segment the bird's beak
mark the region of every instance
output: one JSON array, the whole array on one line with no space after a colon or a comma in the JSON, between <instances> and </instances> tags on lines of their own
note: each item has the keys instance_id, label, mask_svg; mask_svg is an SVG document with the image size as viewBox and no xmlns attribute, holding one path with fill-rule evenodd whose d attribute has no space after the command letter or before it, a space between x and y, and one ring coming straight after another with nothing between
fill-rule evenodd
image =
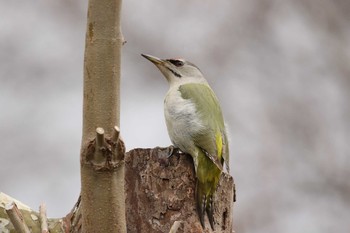
<instances>
[{"instance_id":1,"label":"bird's beak","mask_svg":"<svg viewBox=\"0 0 350 233\"><path fill-rule=\"evenodd\" d=\"M164 60L161 59L154 56L145 54L141 54L141 55L156 65L159 65L164 64Z\"/></svg>"}]
</instances>

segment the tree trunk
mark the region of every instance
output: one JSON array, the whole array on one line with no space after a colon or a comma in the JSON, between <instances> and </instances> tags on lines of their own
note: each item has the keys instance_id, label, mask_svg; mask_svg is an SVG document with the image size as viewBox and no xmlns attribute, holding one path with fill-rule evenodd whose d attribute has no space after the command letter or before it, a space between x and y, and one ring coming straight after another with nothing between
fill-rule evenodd
<instances>
[{"instance_id":1,"label":"tree trunk","mask_svg":"<svg viewBox=\"0 0 350 233\"><path fill-rule=\"evenodd\" d=\"M125 159L126 167L125 181L126 197L127 233L148 232L180 232L225 232L229 233L233 232L232 227L232 223L233 219L232 215L234 195L234 185L233 178L229 175L223 172L214 199L214 209L215 231L211 230L208 219L204 220L207 228L203 231L196 211L194 194L195 188L195 177L194 168L191 156L186 154L175 154L168 158L168 155L171 148L156 148L152 149L135 149L128 152Z\"/></svg>"},{"instance_id":2,"label":"tree trunk","mask_svg":"<svg viewBox=\"0 0 350 233\"><path fill-rule=\"evenodd\" d=\"M123 41L120 25L121 0L89 0L84 67L84 88L83 111L83 131L81 153L81 196L82 226L82 232L126 232L124 182L124 159L125 149L123 143L119 140L120 104L120 72L121 48Z\"/></svg>"}]
</instances>

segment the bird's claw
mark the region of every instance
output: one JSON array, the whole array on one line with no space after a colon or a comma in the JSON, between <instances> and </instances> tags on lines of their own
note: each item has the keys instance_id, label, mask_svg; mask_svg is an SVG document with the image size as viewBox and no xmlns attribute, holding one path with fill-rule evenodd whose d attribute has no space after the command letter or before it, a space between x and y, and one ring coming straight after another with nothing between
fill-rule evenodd
<instances>
[{"instance_id":1,"label":"bird's claw","mask_svg":"<svg viewBox=\"0 0 350 233\"><path fill-rule=\"evenodd\" d=\"M172 157L173 155L178 154L184 154L180 149L172 145L168 147L168 159Z\"/></svg>"}]
</instances>

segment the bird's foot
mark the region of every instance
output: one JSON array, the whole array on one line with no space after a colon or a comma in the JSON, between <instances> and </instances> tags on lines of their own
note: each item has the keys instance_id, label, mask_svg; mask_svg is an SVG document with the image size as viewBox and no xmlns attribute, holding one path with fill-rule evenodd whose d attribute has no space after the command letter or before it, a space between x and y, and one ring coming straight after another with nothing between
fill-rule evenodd
<instances>
[{"instance_id":1,"label":"bird's foot","mask_svg":"<svg viewBox=\"0 0 350 233\"><path fill-rule=\"evenodd\" d=\"M180 149L175 147L171 145L172 146L170 146L164 150L163 148L158 148L160 149L160 153L158 153L158 159L159 163L165 166L169 166L171 162L170 161L170 160L173 155L177 155L182 154L184 153L180 151Z\"/></svg>"},{"instance_id":2,"label":"bird's foot","mask_svg":"<svg viewBox=\"0 0 350 233\"><path fill-rule=\"evenodd\" d=\"M168 147L168 159L169 159L174 155L180 155L185 153L183 152L178 148L177 148L172 145Z\"/></svg>"}]
</instances>

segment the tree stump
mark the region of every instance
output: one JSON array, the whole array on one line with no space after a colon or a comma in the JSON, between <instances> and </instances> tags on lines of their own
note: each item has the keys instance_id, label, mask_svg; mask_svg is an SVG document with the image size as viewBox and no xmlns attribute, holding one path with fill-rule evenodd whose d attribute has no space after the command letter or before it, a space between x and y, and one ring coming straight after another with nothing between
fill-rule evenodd
<instances>
[{"instance_id":1,"label":"tree stump","mask_svg":"<svg viewBox=\"0 0 350 233\"><path fill-rule=\"evenodd\" d=\"M194 194L195 190L195 173L192 159L190 155L181 153L175 153L168 158L169 153L173 148L157 148L151 149L135 149L127 152L125 159L125 178L127 233L146 232L190 232L195 233L200 232L225 232L229 233L233 232L232 227L232 213L234 197L234 185L233 178L226 173L222 173L214 201L214 209L215 231L212 231L207 216L205 220L206 228L203 230L196 211Z\"/></svg>"}]
</instances>

